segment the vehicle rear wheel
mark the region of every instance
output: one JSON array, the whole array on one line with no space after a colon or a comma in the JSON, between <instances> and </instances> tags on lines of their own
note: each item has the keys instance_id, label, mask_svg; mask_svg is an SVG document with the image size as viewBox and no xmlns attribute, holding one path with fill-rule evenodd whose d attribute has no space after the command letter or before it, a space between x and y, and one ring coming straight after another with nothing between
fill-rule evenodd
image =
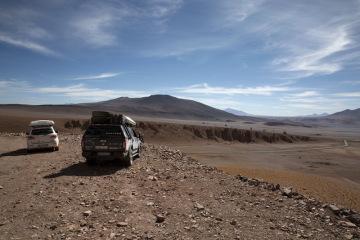
<instances>
[{"instance_id":1,"label":"vehicle rear wheel","mask_svg":"<svg viewBox=\"0 0 360 240\"><path fill-rule=\"evenodd\" d=\"M96 164L96 160L97 159L88 157L87 159L86 157L86 163L89 165L95 165Z\"/></svg>"},{"instance_id":2,"label":"vehicle rear wheel","mask_svg":"<svg viewBox=\"0 0 360 240\"><path fill-rule=\"evenodd\" d=\"M131 150L129 150L127 155L124 160L125 160L124 163L126 167L128 167L132 165L133 163L133 156Z\"/></svg>"},{"instance_id":3,"label":"vehicle rear wheel","mask_svg":"<svg viewBox=\"0 0 360 240\"><path fill-rule=\"evenodd\" d=\"M59 147L55 147L54 150L55 151L59 151Z\"/></svg>"}]
</instances>

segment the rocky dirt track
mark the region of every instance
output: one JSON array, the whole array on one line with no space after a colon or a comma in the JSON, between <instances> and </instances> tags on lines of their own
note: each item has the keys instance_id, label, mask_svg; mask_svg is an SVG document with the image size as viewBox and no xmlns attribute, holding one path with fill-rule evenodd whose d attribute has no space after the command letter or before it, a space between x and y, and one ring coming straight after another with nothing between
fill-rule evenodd
<instances>
[{"instance_id":1,"label":"rocky dirt track","mask_svg":"<svg viewBox=\"0 0 360 240\"><path fill-rule=\"evenodd\" d=\"M355 239L360 237L359 227L349 221L333 213L340 211L332 206L333 210L313 200L278 190L276 186L251 179L229 176L213 168L205 166L175 150L162 146L145 145L141 158L136 160L133 166L126 169L112 163L106 163L96 166L87 166L81 156L80 135L69 135L61 138L61 148L59 152L40 152L28 155L24 149L25 145L24 136L0 136L0 212L0 239L303 239Z\"/></svg>"}]
</instances>

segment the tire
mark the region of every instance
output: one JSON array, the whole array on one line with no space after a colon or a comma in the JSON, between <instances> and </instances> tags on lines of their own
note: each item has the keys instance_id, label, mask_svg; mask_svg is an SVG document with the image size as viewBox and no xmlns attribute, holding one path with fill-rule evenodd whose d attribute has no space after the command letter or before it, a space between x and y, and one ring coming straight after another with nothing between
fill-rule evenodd
<instances>
[{"instance_id":1,"label":"tire","mask_svg":"<svg viewBox=\"0 0 360 240\"><path fill-rule=\"evenodd\" d=\"M55 147L54 150L55 151L59 151L59 147Z\"/></svg>"},{"instance_id":2,"label":"tire","mask_svg":"<svg viewBox=\"0 0 360 240\"><path fill-rule=\"evenodd\" d=\"M141 146L139 146L138 151L138 158L140 158L141 154Z\"/></svg>"},{"instance_id":3,"label":"tire","mask_svg":"<svg viewBox=\"0 0 360 240\"><path fill-rule=\"evenodd\" d=\"M129 150L127 155L124 160L124 164L126 167L130 167L133 163L133 156L131 150Z\"/></svg>"},{"instance_id":4,"label":"tire","mask_svg":"<svg viewBox=\"0 0 360 240\"><path fill-rule=\"evenodd\" d=\"M140 158L141 154L141 147L139 145L137 153L137 158Z\"/></svg>"},{"instance_id":5,"label":"tire","mask_svg":"<svg viewBox=\"0 0 360 240\"><path fill-rule=\"evenodd\" d=\"M89 165L95 165L96 164L96 160L97 159L88 157L87 159L86 157L86 163Z\"/></svg>"}]
</instances>

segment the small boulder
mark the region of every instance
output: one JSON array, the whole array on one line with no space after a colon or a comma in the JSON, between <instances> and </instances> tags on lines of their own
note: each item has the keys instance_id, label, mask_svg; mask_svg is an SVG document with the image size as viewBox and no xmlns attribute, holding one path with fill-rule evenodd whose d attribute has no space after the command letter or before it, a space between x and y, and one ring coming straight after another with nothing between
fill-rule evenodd
<instances>
[{"instance_id":1,"label":"small boulder","mask_svg":"<svg viewBox=\"0 0 360 240\"><path fill-rule=\"evenodd\" d=\"M157 177L151 175L147 177L149 178L148 179L152 181L156 181L157 179Z\"/></svg>"},{"instance_id":2,"label":"small boulder","mask_svg":"<svg viewBox=\"0 0 360 240\"><path fill-rule=\"evenodd\" d=\"M329 207L328 208L333 212L337 214L340 210L336 205L331 204L327 206Z\"/></svg>"},{"instance_id":3,"label":"small boulder","mask_svg":"<svg viewBox=\"0 0 360 240\"><path fill-rule=\"evenodd\" d=\"M290 198L298 194L296 193L298 192L293 191L292 188L288 187L283 187L281 190L281 191L283 195L288 197Z\"/></svg>"},{"instance_id":4,"label":"small boulder","mask_svg":"<svg viewBox=\"0 0 360 240\"><path fill-rule=\"evenodd\" d=\"M80 227L83 227L87 225L87 222L84 220L80 220Z\"/></svg>"},{"instance_id":5,"label":"small boulder","mask_svg":"<svg viewBox=\"0 0 360 240\"><path fill-rule=\"evenodd\" d=\"M194 206L196 210L201 211L205 209L204 206L198 203L197 204L196 202Z\"/></svg>"},{"instance_id":6,"label":"small boulder","mask_svg":"<svg viewBox=\"0 0 360 240\"><path fill-rule=\"evenodd\" d=\"M86 217L91 215L92 213L92 211L88 210L82 213L84 214L82 215L86 216Z\"/></svg>"},{"instance_id":7,"label":"small boulder","mask_svg":"<svg viewBox=\"0 0 360 240\"><path fill-rule=\"evenodd\" d=\"M357 226L353 223L348 221L339 221L338 223L340 226L352 228L356 227Z\"/></svg>"},{"instance_id":8,"label":"small boulder","mask_svg":"<svg viewBox=\"0 0 360 240\"><path fill-rule=\"evenodd\" d=\"M119 227L124 227L128 226L128 223L126 222L118 222L116 225Z\"/></svg>"},{"instance_id":9,"label":"small boulder","mask_svg":"<svg viewBox=\"0 0 360 240\"><path fill-rule=\"evenodd\" d=\"M157 214L156 217L156 223L161 223L165 221L165 217L161 214Z\"/></svg>"},{"instance_id":10,"label":"small boulder","mask_svg":"<svg viewBox=\"0 0 360 240\"><path fill-rule=\"evenodd\" d=\"M360 225L360 214L352 214L348 217L348 221L349 220L353 223Z\"/></svg>"}]
</instances>

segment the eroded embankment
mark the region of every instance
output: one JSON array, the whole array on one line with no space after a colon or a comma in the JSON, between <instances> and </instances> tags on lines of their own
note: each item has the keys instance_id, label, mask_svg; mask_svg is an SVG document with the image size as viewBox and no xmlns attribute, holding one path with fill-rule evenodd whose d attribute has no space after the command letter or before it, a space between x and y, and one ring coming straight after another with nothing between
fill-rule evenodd
<instances>
[{"instance_id":1,"label":"eroded embankment","mask_svg":"<svg viewBox=\"0 0 360 240\"><path fill-rule=\"evenodd\" d=\"M146 139L151 140L155 139L162 140L168 139L187 140L201 139L205 140L226 141L234 141L243 143L266 142L270 143L281 142L285 142L290 143L302 141L308 141L311 139L306 136L292 135L285 133L287 132L278 133L263 131L258 131L251 129L240 129L220 127L203 126L187 125L164 123L144 122L140 122L137 127L140 132L142 132Z\"/></svg>"}]
</instances>

